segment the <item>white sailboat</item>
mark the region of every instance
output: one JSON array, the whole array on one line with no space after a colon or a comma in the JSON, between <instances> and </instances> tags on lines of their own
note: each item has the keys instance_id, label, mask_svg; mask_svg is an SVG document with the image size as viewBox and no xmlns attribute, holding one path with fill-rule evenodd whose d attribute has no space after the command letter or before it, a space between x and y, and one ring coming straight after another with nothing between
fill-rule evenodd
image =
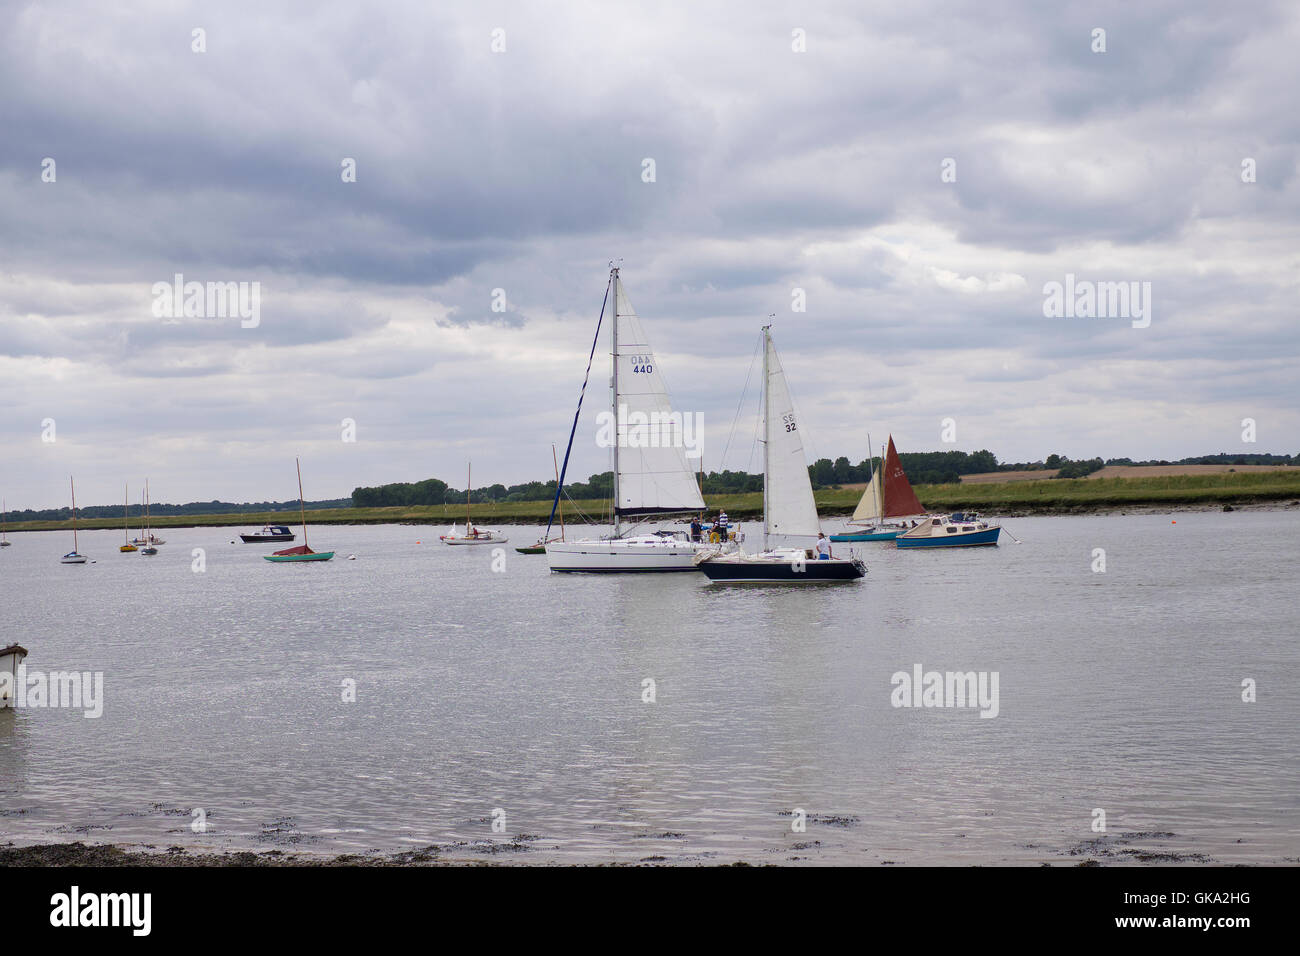
<instances>
[{"instance_id":1,"label":"white sailboat","mask_svg":"<svg viewBox=\"0 0 1300 956\"><path fill-rule=\"evenodd\" d=\"M12 546L7 540L5 526L5 522L6 510L4 501L0 500L0 548Z\"/></svg>"},{"instance_id":2,"label":"white sailboat","mask_svg":"<svg viewBox=\"0 0 1300 956\"><path fill-rule=\"evenodd\" d=\"M144 509L142 539L139 543L142 545L138 551L143 556L157 555L158 551L156 545L162 543L151 532L149 521L149 487L148 480L146 478L144 496Z\"/></svg>"},{"instance_id":3,"label":"white sailboat","mask_svg":"<svg viewBox=\"0 0 1300 956\"><path fill-rule=\"evenodd\" d=\"M821 530L796 415L786 379L770 334L770 325L764 328L764 502L763 551L753 556L744 552L703 554L696 563L711 581L779 584L851 581L863 577L867 569L858 558L817 558L814 548Z\"/></svg>"},{"instance_id":4,"label":"white sailboat","mask_svg":"<svg viewBox=\"0 0 1300 956\"><path fill-rule=\"evenodd\" d=\"M77 514L75 500L75 486L70 476L70 486L72 502L72 514L74 538L74 547L72 551L62 557L60 560L62 564L85 564L88 558L78 552L77 529Z\"/></svg>"},{"instance_id":5,"label":"white sailboat","mask_svg":"<svg viewBox=\"0 0 1300 956\"><path fill-rule=\"evenodd\" d=\"M466 493L467 515L466 530L464 534L457 534L455 522L446 534L439 537L444 544L453 546L470 545L497 544L504 543L509 539L499 531L479 528L473 525L470 516L470 500L472 484L472 464L467 469L467 488Z\"/></svg>"},{"instance_id":6,"label":"white sailboat","mask_svg":"<svg viewBox=\"0 0 1300 956\"><path fill-rule=\"evenodd\" d=\"M152 551L141 549L141 554L157 554L156 546L165 544L165 541L152 532L151 528L146 527L148 520L148 480L146 479L144 492L142 494L142 529L139 537L131 539L128 543L132 545L152 547Z\"/></svg>"},{"instance_id":7,"label":"white sailboat","mask_svg":"<svg viewBox=\"0 0 1300 956\"><path fill-rule=\"evenodd\" d=\"M675 531L625 535L625 520L636 525L647 518L705 511L705 506L677 424L678 434L673 435L672 405L663 376L640 320L625 293L617 267L612 267L607 294L612 297L611 345L612 367L612 409L615 419L613 450L613 533L608 537L549 542L546 547L549 569L556 572L658 572L694 570L694 557L707 547L690 541L686 533ZM640 421L666 423L656 443L629 442L630 423ZM574 439L571 431L566 467ZM562 491L557 487L556 505Z\"/></svg>"}]
</instances>

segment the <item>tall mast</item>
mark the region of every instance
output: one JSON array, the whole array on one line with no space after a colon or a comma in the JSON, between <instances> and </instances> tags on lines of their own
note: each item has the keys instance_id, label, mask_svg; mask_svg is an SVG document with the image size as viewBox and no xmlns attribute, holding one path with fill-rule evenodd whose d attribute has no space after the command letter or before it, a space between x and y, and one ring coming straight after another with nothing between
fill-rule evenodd
<instances>
[{"instance_id":1,"label":"tall mast","mask_svg":"<svg viewBox=\"0 0 1300 956\"><path fill-rule=\"evenodd\" d=\"M556 448L553 442L552 448L553 452L553 463L555 467L556 481L558 490L560 481ZM564 541L564 526L562 508L562 504L559 507L559 517L561 528L561 541Z\"/></svg>"},{"instance_id":2,"label":"tall mast","mask_svg":"<svg viewBox=\"0 0 1300 956\"><path fill-rule=\"evenodd\" d=\"M763 393L763 416L764 420L763 443L764 452L763 467L763 551L768 550L769 521L768 514L769 451L770 443L770 393L768 377L769 372L770 324L763 327L764 344L762 389Z\"/></svg>"},{"instance_id":3,"label":"tall mast","mask_svg":"<svg viewBox=\"0 0 1300 956\"><path fill-rule=\"evenodd\" d=\"M466 533L469 534L470 516L471 493L472 487L472 462L467 462L467 524Z\"/></svg>"},{"instance_id":4,"label":"tall mast","mask_svg":"<svg viewBox=\"0 0 1300 956\"><path fill-rule=\"evenodd\" d=\"M129 544L129 485L124 485L124 544Z\"/></svg>"},{"instance_id":5,"label":"tall mast","mask_svg":"<svg viewBox=\"0 0 1300 956\"><path fill-rule=\"evenodd\" d=\"M620 424L618 420L618 341L619 293L621 286L618 267L611 267L611 281L613 296L613 321L611 327L612 355L611 405L615 418L615 424L613 456L613 536L616 540L620 535L620 530L618 509L620 500L619 459Z\"/></svg>"},{"instance_id":6,"label":"tall mast","mask_svg":"<svg viewBox=\"0 0 1300 956\"><path fill-rule=\"evenodd\" d=\"M78 552L77 533L77 515L75 499L75 487L72 476L70 476L70 483L72 503L73 513L74 543L74 553Z\"/></svg>"},{"instance_id":7,"label":"tall mast","mask_svg":"<svg viewBox=\"0 0 1300 956\"><path fill-rule=\"evenodd\" d=\"M305 506L303 498L301 475L300 461L296 456L295 460L296 464L299 488L300 506L300 513L303 531L303 545L305 549L308 545L305 518Z\"/></svg>"}]
</instances>

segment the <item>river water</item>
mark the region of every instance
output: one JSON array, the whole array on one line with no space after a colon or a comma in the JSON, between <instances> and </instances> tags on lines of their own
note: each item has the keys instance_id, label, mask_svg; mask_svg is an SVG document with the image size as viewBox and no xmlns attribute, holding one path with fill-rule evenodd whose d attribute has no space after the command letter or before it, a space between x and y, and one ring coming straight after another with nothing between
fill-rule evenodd
<instances>
[{"instance_id":1,"label":"river water","mask_svg":"<svg viewBox=\"0 0 1300 956\"><path fill-rule=\"evenodd\" d=\"M861 544L870 573L858 584L777 589L711 586L698 574L602 577L550 575L544 556L519 556L512 548L536 540L536 528L511 528L507 549L442 547L434 527L312 527L312 547L339 552L332 562L282 566L261 560L268 547L230 543L235 529L168 529L157 557L117 553L121 533L85 532L80 545L97 563L62 567L68 533L19 533L0 555L4 635L28 647L27 672L103 672L102 716L52 707L0 711L0 842L28 844L78 840L196 851L244 849L330 854L402 851L437 844L446 858L524 863L727 862L822 864L1006 864L1157 861L1276 863L1300 859L1300 611L1296 602L1300 512L1281 511L1013 519L1000 547L925 553ZM893 707L895 673L972 671L997 680L997 716L983 718L978 707ZM1254 681L1256 701L1243 701L1243 681Z\"/></svg>"}]
</instances>

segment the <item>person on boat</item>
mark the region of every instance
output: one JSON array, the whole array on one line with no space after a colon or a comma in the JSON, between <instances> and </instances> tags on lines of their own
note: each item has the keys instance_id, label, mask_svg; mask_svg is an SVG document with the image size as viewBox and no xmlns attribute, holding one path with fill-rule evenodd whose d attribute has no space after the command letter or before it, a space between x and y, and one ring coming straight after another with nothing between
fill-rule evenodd
<instances>
[{"instance_id":1,"label":"person on boat","mask_svg":"<svg viewBox=\"0 0 1300 956\"><path fill-rule=\"evenodd\" d=\"M710 529L709 537L710 543L718 543L720 540L721 528L718 520L716 517Z\"/></svg>"},{"instance_id":2,"label":"person on boat","mask_svg":"<svg viewBox=\"0 0 1300 956\"><path fill-rule=\"evenodd\" d=\"M720 541L725 543L728 539L729 518L725 511L720 512L718 519L718 523L720 531Z\"/></svg>"},{"instance_id":3,"label":"person on boat","mask_svg":"<svg viewBox=\"0 0 1300 956\"><path fill-rule=\"evenodd\" d=\"M832 547L830 541L825 537L824 533L819 532L817 541L815 546L817 554L817 560L829 560L832 556Z\"/></svg>"},{"instance_id":4,"label":"person on boat","mask_svg":"<svg viewBox=\"0 0 1300 956\"><path fill-rule=\"evenodd\" d=\"M698 515L692 518L690 525L690 534L692 542L699 542L701 539L702 525Z\"/></svg>"}]
</instances>

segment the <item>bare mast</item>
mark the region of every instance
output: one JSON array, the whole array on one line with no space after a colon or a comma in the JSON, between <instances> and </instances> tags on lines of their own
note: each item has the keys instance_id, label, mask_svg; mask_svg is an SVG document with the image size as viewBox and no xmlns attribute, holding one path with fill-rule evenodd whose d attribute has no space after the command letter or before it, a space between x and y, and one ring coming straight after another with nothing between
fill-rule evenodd
<instances>
[{"instance_id":1,"label":"bare mast","mask_svg":"<svg viewBox=\"0 0 1300 956\"><path fill-rule=\"evenodd\" d=\"M611 265L611 283L613 295L613 320L611 328L612 352L611 404L615 418L613 460L613 539L620 538L619 506L620 498L619 465L620 424L618 417L618 337L619 293L621 286L618 267Z\"/></svg>"}]
</instances>

